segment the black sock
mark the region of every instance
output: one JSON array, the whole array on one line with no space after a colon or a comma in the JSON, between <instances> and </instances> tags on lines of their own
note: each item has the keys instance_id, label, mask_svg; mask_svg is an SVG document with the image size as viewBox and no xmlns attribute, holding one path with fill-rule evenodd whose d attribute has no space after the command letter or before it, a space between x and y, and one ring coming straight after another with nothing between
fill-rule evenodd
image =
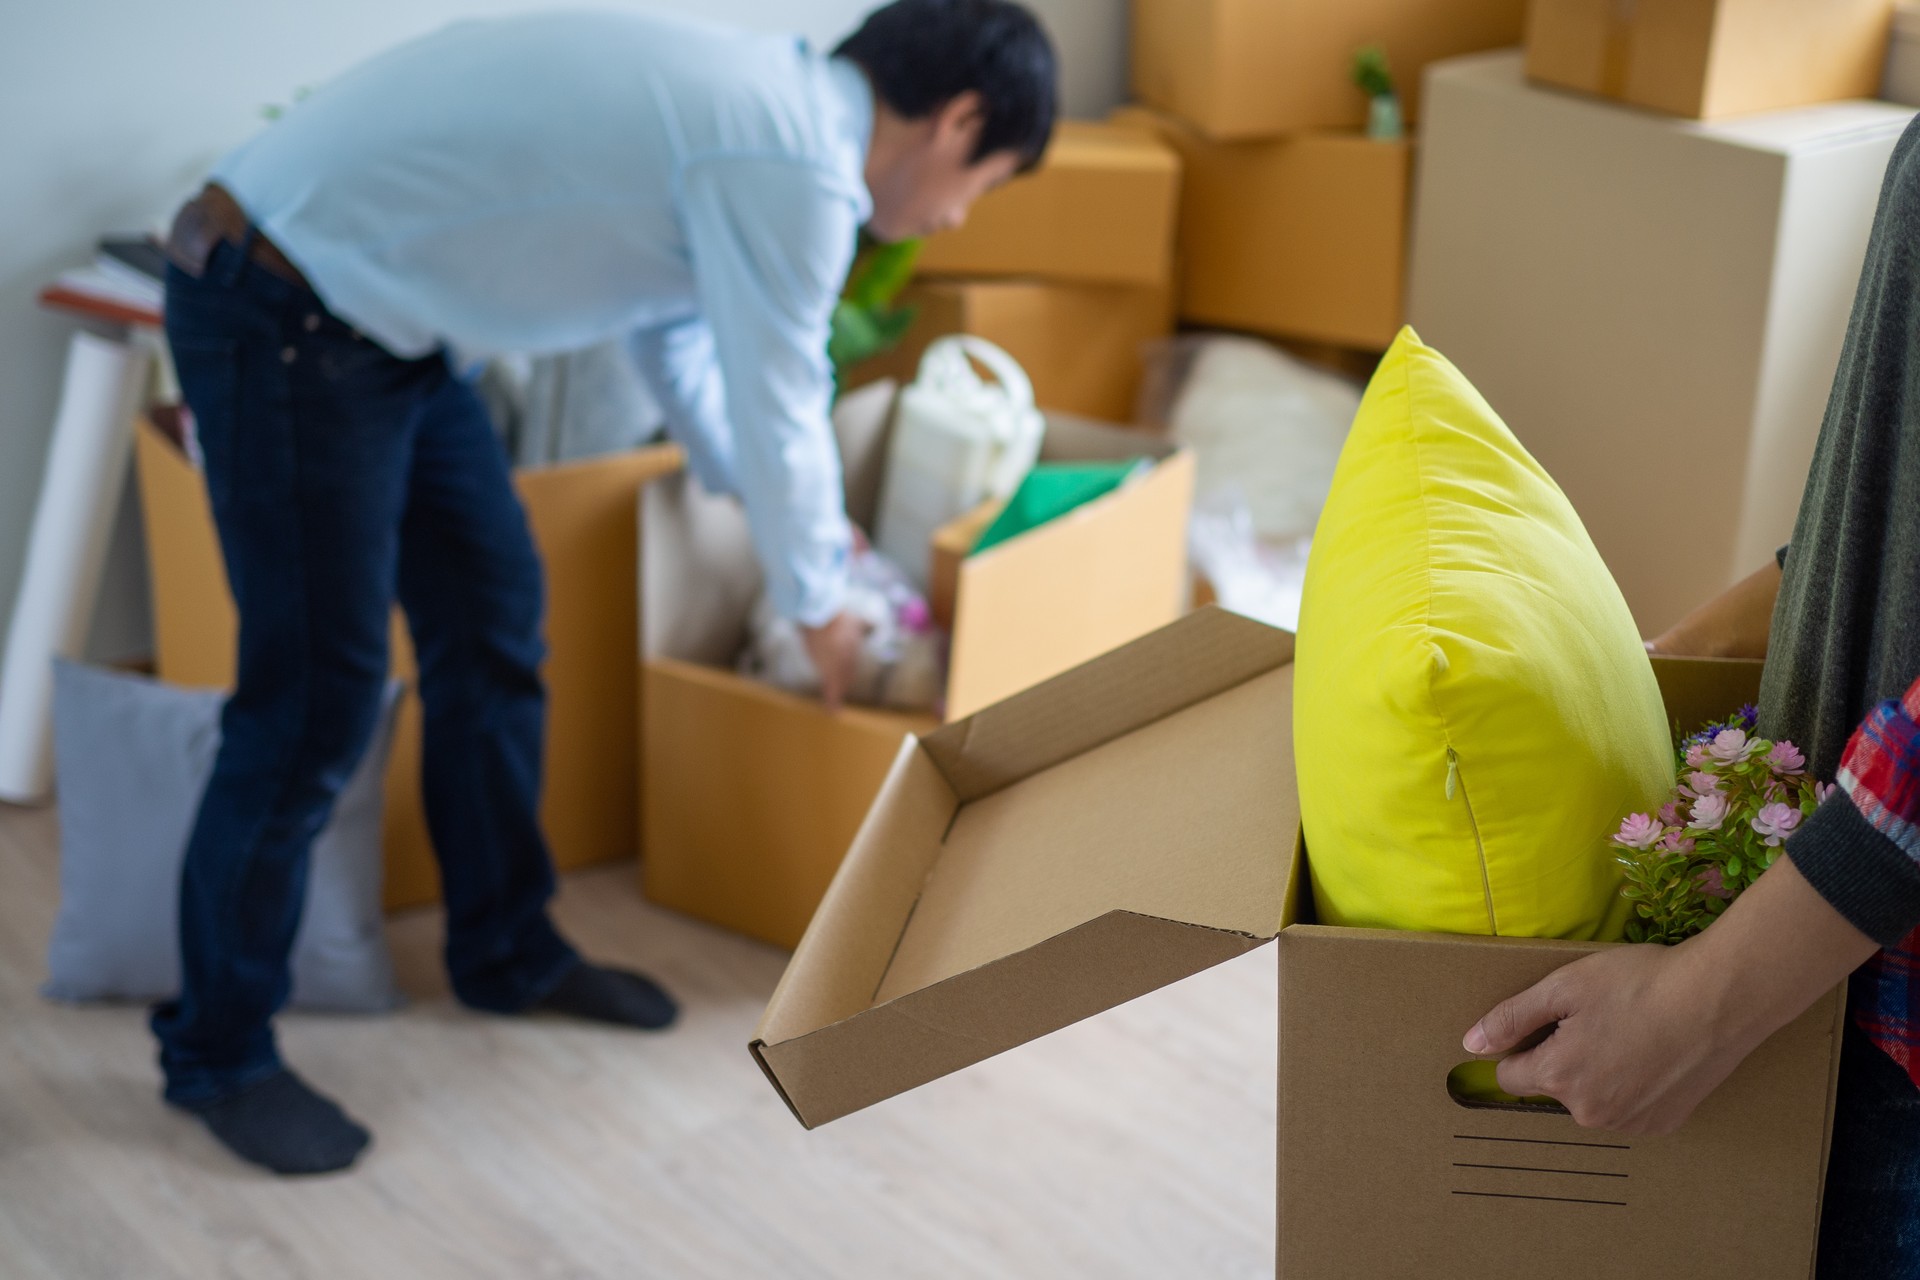
<instances>
[{"instance_id":1,"label":"black sock","mask_svg":"<svg viewBox=\"0 0 1920 1280\"><path fill-rule=\"evenodd\" d=\"M349 1167L372 1139L370 1132L347 1116L337 1104L315 1091L290 1071L285 1069L221 1097L202 1102L173 1104L198 1116L218 1140L242 1159L282 1175L317 1174Z\"/></svg>"},{"instance_id":2,"label":"black sock","mask_svg":"<svg viewBox=\"0 0 1920 1280\"><path fill-rule=\"evenodd\" d=\"M593 1021L646 1029L661 1029L674 1022L678 1007L669 995L649 979L634 972L596 966L582 960L548 995L531 1007L535 1011L557 1013Z\"/></svg>"}]
</instances>

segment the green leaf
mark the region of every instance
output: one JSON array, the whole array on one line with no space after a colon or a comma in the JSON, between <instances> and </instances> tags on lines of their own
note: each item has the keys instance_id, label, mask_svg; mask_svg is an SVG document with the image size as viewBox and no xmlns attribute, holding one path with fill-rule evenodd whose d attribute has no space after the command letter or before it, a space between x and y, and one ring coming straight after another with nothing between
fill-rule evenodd
<instances>
[{"instance_id":1,"label":"green leaf","mask_svg":"<svg viewBox=\"0 0 1920 1280\"><path fill-rule=\"evenodd\" d=\"M1381 97L1391 95L1395 92L1392 77L1388 69L1384 51L1379 45L1369 45L1357 50L1354 56L1352 67L1353 82L1370 97Z\"/></svg>"},{"instance_id":2,"label":"green leaf","mask_svg":"<svg viewBox=\"0 0 1920 1280\"><path fill-rule=\"evenodd\" d=\"M857 256L842 297L856 307L871 310L887 309L911 280L922 242L918 240L907 240L887 244L873 243Z\"/></svg>"}]
</instances>

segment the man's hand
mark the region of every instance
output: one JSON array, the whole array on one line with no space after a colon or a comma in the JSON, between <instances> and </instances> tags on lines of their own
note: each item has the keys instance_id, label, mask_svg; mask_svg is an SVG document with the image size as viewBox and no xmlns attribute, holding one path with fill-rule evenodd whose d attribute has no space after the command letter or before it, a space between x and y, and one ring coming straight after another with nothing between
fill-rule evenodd
<instances>
[{"instance_id":1,"label":"man's hand","mask_svg":"<svg viewBox=\"0 0 1920 1280\"><path fill-rule=\"evenodd\" d=\"M1783 576L1777 561L1770 562L1720 595L1697 608L1663 634L1646 643L1650 652L1667 656L1735 658L1765 658L1767 651L1772 615Z\"/></svg>"},{"instance_id":2,"label":"man's hand","mask_svg":"<svg viewBox=\"0 0 1920 1280\"><path fill-rule=\"evenodd\" d=\"M829 711L838 712L855 677L860 651L868 630L868 624L852 614L843 612L821 627L799 627L809 655L820 678L822 699Z\"/></svg>"},{"instance_id":3,"label":"man's hand","mask_svg":"<svg viewBox=\"0 0 1920 1280\"><path fill-rule=\"evenodd\" d=\"M1505 1058L1497 1070L1501 1088L1519 1096L1546 1095L1562 1103L1582 1125L1635 1134L1671 1133L1762 1041L1807 1009L1875 951L1877 945L1839 915L1784 856L1703 933L1673 948L1650 945L1610 948L1564 967L1488 1013L1462 1040L1467 1051L1484 1057L1509 1053L1542 1028L1553 1028L1540 1044Z\"/></svg>"}]
</instances>

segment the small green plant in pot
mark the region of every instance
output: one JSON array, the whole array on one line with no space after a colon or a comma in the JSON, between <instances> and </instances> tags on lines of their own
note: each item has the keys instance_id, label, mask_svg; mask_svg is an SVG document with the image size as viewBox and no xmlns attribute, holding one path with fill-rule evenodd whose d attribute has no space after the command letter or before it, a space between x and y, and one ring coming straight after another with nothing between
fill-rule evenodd
<instances>
[{"instance_id":1,"label":"small green plant in pot","mask_svg":"<svg viewBox=\"0 0 1920 1280\"><path fill-rule=\"evenodd\" d=\"M1352 69L1353 81L1369 98L1368 137L1382 141L1397 141L1404 137L1404 125L1399 95L1388 66L1384 50L1379 45L1369 45L1355 52Z\"/></svg>"}]
</instances>

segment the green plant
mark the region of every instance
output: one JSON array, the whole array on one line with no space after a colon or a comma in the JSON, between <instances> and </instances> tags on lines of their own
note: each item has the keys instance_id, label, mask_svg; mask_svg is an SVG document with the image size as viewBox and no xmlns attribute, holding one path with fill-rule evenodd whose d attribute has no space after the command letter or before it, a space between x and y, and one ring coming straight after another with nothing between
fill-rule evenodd
<instances>
[{"instance_id":1,"label":"green plant","mask_svg":"<svg viewBox=\"0 0 1920 1280\"><path fill-rule=\"evenodd\" d=\"M1384 50L1379 45L1370 45L1361 48L1355 53L1352 66L1352 80L1369 97L1375 98L1395 96L1396 90L1387 62Z\"/></svg>"},{"instance_id":2,"label":"green plant","mask_svg":"<svg viewBox=\"0 0 1920 1280\"><path fill-rule=\"evenodd\" d=\"M1630 941L1674 944L1705 929L1776 861L1785 841L1812 812L1831 788L1812 779L1802 754L1791 742L1773 742L1753 736L1757 713L1749 706L1726 721L1708 726L1677 743L1676 769L1679 777L1671 799L1654 814L1631 814L1610 839L1624 872L1623 895L1635 908L1626 933Z\"/></svg>"},{"instance_id":3,"label":"green plant","mask_svg":"<svg viewBox=\"0 0 1920 1280\"><path fill-rule=\"evenodd\" d=\"M887 244L866 240L858 251L846 286L833 311L828 352L838 386L848 368L861 361L886 352L899 344L915 318L916 308L895 306L897 297L911 279L922 241L910 240Z\"/></svg>"}]
</instances>

